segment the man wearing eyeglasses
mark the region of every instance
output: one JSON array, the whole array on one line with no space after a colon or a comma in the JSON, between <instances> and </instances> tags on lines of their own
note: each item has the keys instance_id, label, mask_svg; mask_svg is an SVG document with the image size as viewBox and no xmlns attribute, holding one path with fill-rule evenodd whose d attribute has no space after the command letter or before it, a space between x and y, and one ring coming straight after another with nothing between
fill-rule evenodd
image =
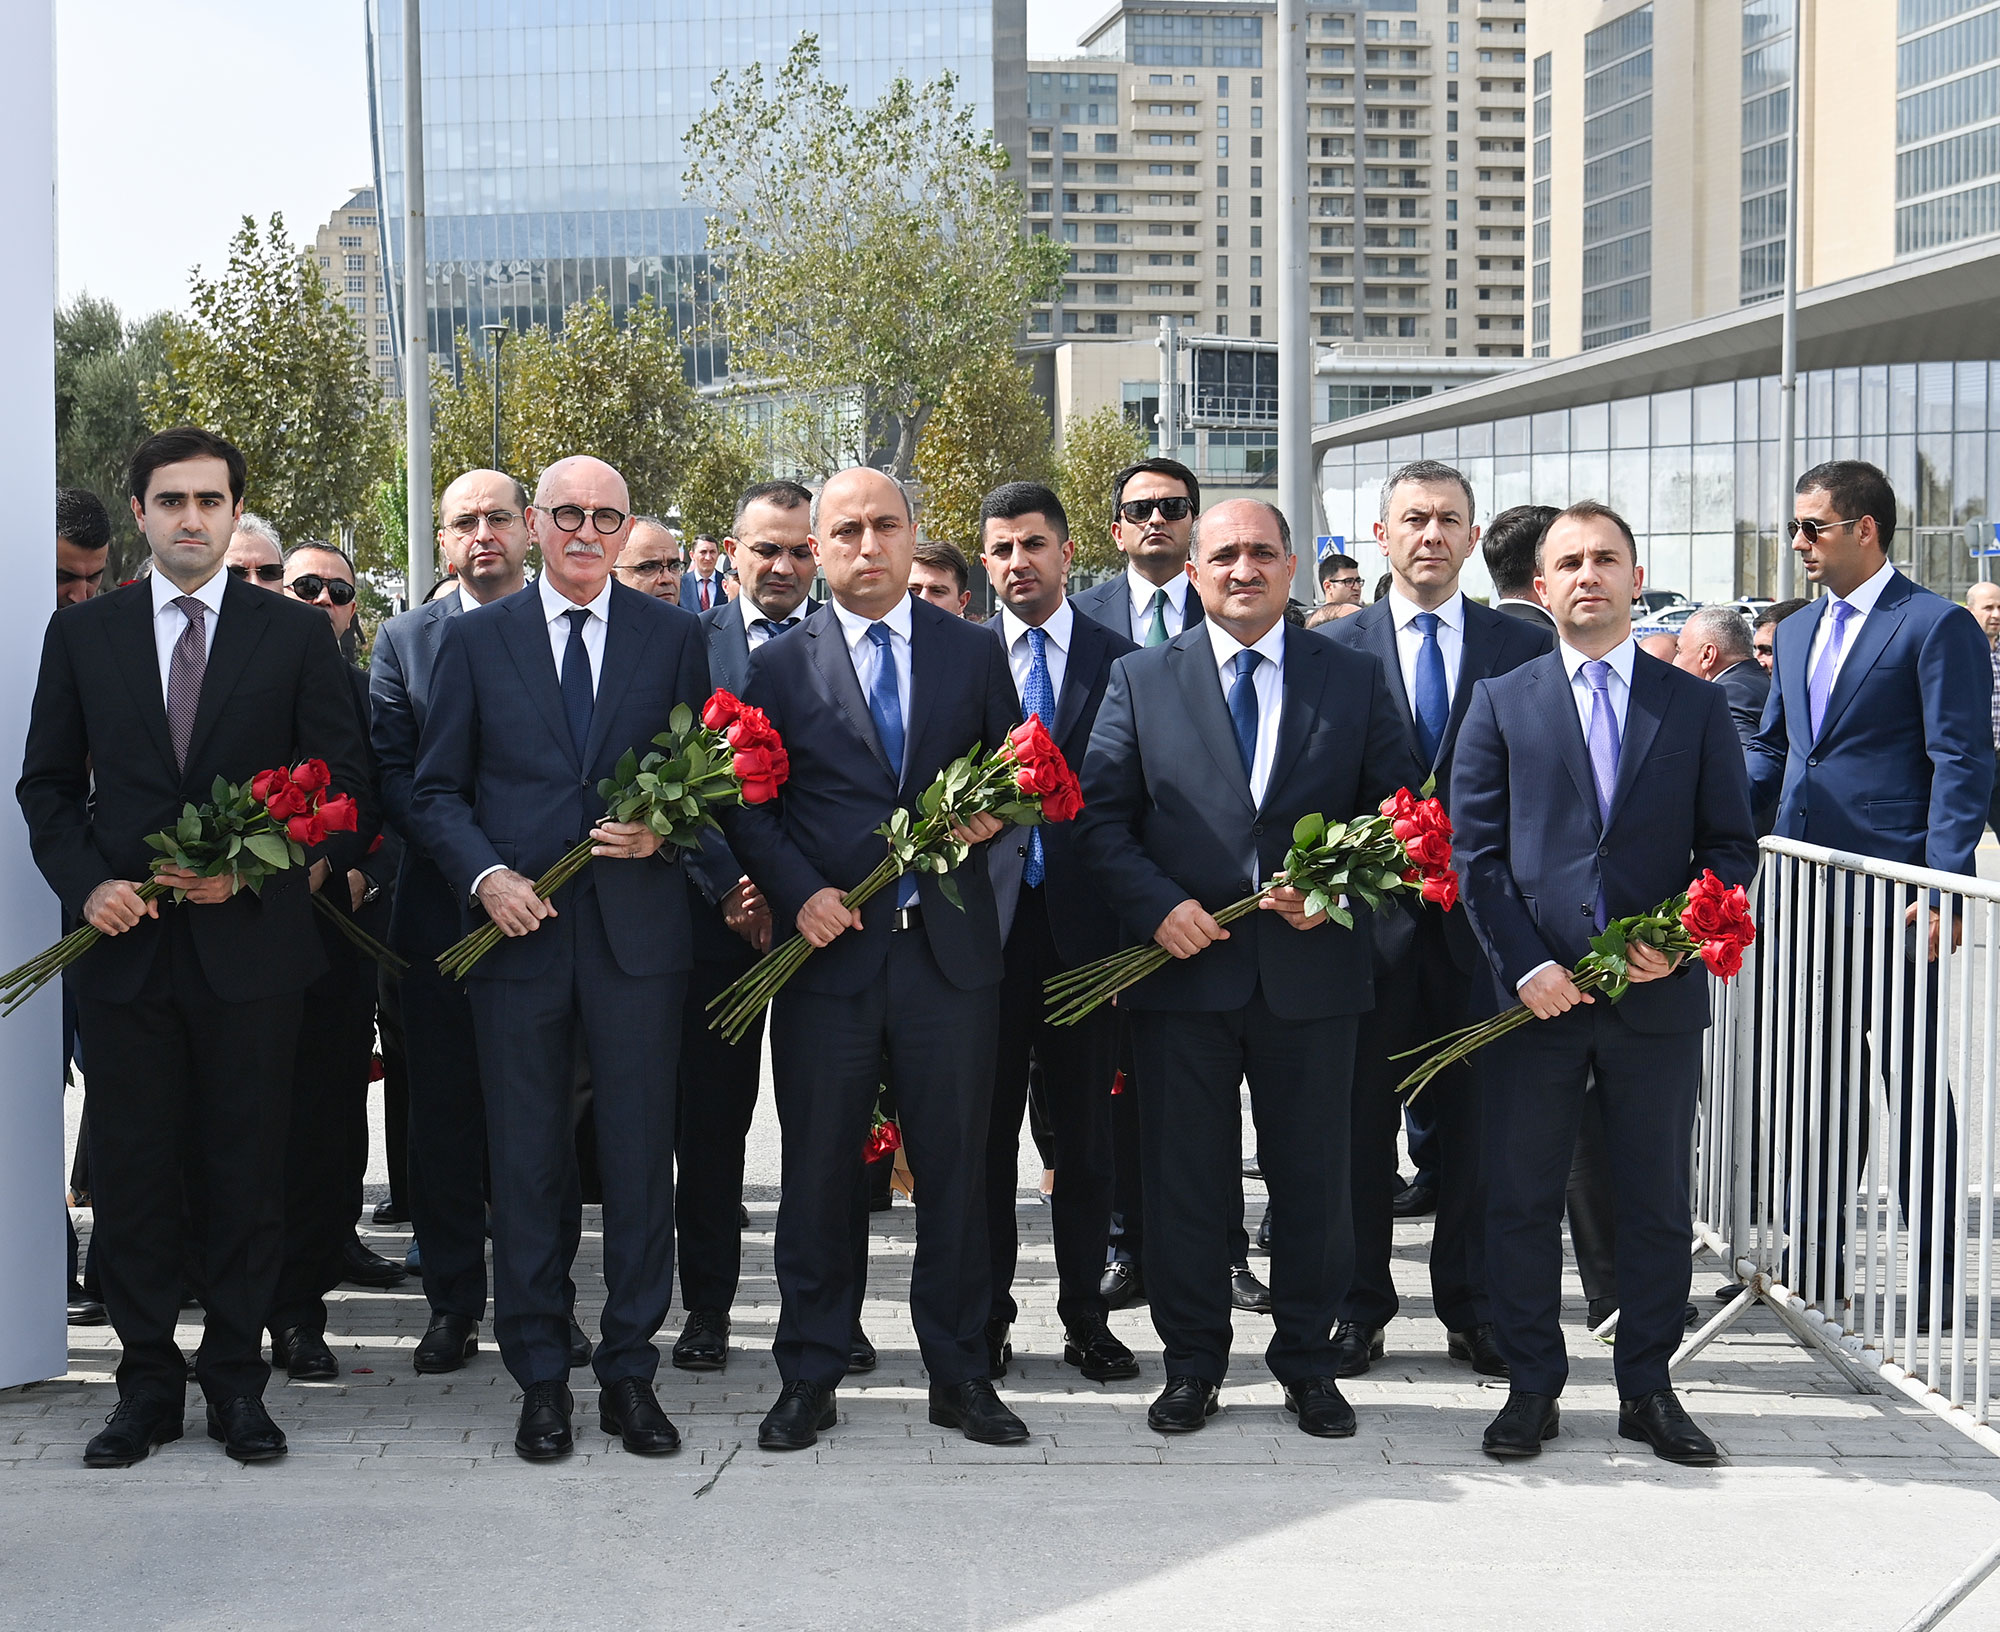
<instances>
[{"instance_id":1,"label":"man wearing eyeglasses","mask_svg":"<svg viewBox=\"0 0 2000 1632\"><path fill-rule=\"evenodd\" d=\"M614 575L625 586L656 598L679 604L684 562L677 537L663 521L651 516L634 516L627 542L613 566Z\"/></svg>"},{"instance_id":2,"label":"man wearing eyeglasses","mask_svg":"<svg viewBox=\"0 0 2000 1632\"><path fill-rule=\"evenodd\" d=\"M1359 566L1354 558L1338 552L1330 552L1319 561L1317 573L1322 606L1360 606L1362 602L1363 580Z\"/></svg>"}]
</instances>

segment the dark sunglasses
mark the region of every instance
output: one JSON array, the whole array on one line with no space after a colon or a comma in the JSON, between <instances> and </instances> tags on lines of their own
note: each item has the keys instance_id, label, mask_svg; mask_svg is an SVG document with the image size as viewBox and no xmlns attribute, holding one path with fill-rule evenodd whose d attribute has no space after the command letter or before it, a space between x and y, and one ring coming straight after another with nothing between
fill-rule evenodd
<instances>
[{"instance_id":1,"label":"dark sunglasses","mask_svg":"<svg viewBox=\"0 0 2000 1632\"><path fill-rule=\"evenodd\" d=\"M1188 496L1167 496L1125 501L1119 505L1119 511L1125 521L1135 524L1144 523L1156 510L1163 520L1173 522L1185 519L1192 513L1193 501Z\"/></svg>"},{"instance_id":2,"label":"dark sunglasses","mask_svg":"<svg viewBox=\"0 0 2000 1632\"><path fill-rule=\"evenodd\" d=\"M1845 519L1829 522L1822 522L1811 518L1803 519L1793 518L1786 522L1785 529L1788 540L1803 535L1809 545L1816 545L1823 534L1841 528L1856 526L1860 518Z\"/></svg>"},{"instance_id":3,"label":"dark sunglasses","mask_svg":"<svg viewBox=\"0 0 2000 1632\"><path fill-rule=\"evenodd\" d=\"M297 597L304 601L315 601L324 590L334 607L346 606L355 600L357 591L354 585L343 580L304 573L285 586ZM260 575L268 569L259 569Z\"/></svg>"},{"instance_id":4,"label":"dark sunglasses","mask_svg":"<svg viewBox=\"0 0 2000 1632\"><path fill-rule=\"evenodd\" d=\"M283 564L271 563L251 567L246 565L234 564L228 566L227 571L238 578L247 581L254 574L257 579L266 583L282 583L284 572Z\"/></svg>"}]
</instances>

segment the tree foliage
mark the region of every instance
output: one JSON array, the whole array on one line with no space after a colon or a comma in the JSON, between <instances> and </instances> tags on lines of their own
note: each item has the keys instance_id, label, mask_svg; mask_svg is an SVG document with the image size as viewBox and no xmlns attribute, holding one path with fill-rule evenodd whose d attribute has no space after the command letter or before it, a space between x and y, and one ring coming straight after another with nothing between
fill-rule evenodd
<instances>
[{"instance_id":1,"label":"tree foliage","mask_svg":"<svg viewBox=\"0 0 2000 1632\"><path fill-rule=\"evenodd\" d=\"M1048 481L1052 473L1049 418L1032 387L1032 371L1008 358L990 367L961 373L946 386L926 424L917 448L916 471L923 484L922 520L926 536L955 542L970 555L979 553L979 506L987 492L1006 481Z\"/></svg>"},{"instance_id":2,"label":"tree foliage","mask_svg":"<svg viewBox=\"0 0 2000 1632\"><path fill-rule=\"evenodd\" d=\"M120 582L136 572L144 546L125 499L125 477L130 455L148 431L141 401L141 386L166 369L166 314L156 314L128 327L113 303L83 294L55 315L55 388L58 486L88 488L106 505L114 529L107 581Z\"/></svg>"},{"instance_id":3,"label":"tree foliage","mask_svg":"<svg viewBox=\"0 0 2000 1632\"><path fill-rule=\"evenodd\" d=\"M165 324L166 369L141 388L146 421L153 430L188 421L224 435L243 451L248 469L245 504L271 520L288 542L309 537L334 539L343 523L354 523L364 566L382 565L382 540L369 494L388 469L394 423L351 317L334 297L312 258L289 242L281 217L274 214L264 228L245 216L221 275L191 274L189 308Z\"/></svg>"},{"instance_id":4,"label":"tree foliage","mask_svg":"<svg viewBox=\"0 0 2000 1632\"><path fill-rule=\"evenodd\" d=\"M718 412L712 412L682 480L676 499L687 538L703 533L720 540L732 531L737 501L744 490L764 475L762 459L755 447Z\"/></svg>"},{"instance_id":5,"label":"tree foliage","mask_svg":"<svg viewBox=\"0 0 2000 1632\"><path fill-rule=\"evenodd\" d=\"M1078 571L1107 572L1120 565L1120 556L1111 535L1111 495L1113 480L1119 471L1147 456L1149 445L1145 432L1126 418L1117 405L1106 405L1067 426L1057 464L1056 488L1068 514L1076 547L1075 566Z\"/></svg>"},{"instance_id":6,"label":"tree foliage","mask_svg":"<svg viewBox=\"0 0 2000 1632\"><path fill-rule=\"evenodd\" d=\"M899 77L872 107L854 108L845 88L823 77L817 37L804 34L768 84L760 63L715 79L713 104L688 130L686 186L709 209L707 244L726 269L712 318L739 373L780 382L794 392L860 391L863 429L887 425L897 475L911 474L925 420L969 359L998 356L1012 344L1031 301L1047 297L1061 281L1067 255L1060 245L1021 232L1021 201L1005 148L979 128L948 73L919 88Z\"/></svg>"}]
</instances>

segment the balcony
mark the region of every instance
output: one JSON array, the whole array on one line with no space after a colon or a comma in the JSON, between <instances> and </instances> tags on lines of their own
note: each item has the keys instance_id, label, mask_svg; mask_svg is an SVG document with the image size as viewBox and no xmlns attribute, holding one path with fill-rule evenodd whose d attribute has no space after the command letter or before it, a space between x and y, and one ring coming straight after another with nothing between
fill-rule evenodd
<instances>
[{"instance_id":1,"label":"balcony","mask_svg":"<svg viewBox=\"0 0 2000 1632\"><path fill-rule=\"evenodd\" d=\"M1184 203L1158 204L1145 201L1146 195L1138 195L1122 213L1129 213L1139 222L1197 223L1205 218L1206 210L1201 203L1188 204Z\"/></svg>"},{"instance_id":2,"label":"balcony","mask_svg":"<svg viewBox=\"0 0 2000 1632\"><path fill-rule=\"evenodd\" d=\"M1147 85L1134 82L1127 87L1128 100L1137 105L1168 101L1178 106L1191 102L1200 103L1208 94L1198 87L1176 84L1169 86Z\"/></svg>"},{"instance_id":3,"label":"balcony","mask_svg":"<svg viewBox=\"0 0 2000 1632\"><path fill-rule=\"evenodd\" d=\"M1133 110L1128 124L1133 132L1165 132L1184 133L1205 131L1208 127L1206 116L1200 113L1185 115L1179 113L1159 114L1148 112L1143 104Z\"/></svg>"}]
</instances>

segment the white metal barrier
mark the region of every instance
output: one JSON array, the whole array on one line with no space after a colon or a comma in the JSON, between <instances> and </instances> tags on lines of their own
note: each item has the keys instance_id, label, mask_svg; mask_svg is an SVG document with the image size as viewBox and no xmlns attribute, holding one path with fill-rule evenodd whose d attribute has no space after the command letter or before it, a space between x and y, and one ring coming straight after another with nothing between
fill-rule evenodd
<instances>
[{"instance_id":1,"label":"white metal barrier","mask_svg":"<svg viewBox=\"0 0 2000 1632\"><path fill-rule=\"evenodd\" d=\"M1994 1362L1996 1021L2000 1021L2000 885L1767 837L1752 900L1760 935L1736 982L1714 984L1715 1018L1707 1039L1694 1156L1696 1246L1714 1251L1742 1282L1742 1292L1687 1341L1673 1363L1679 1369L1755 1305L1767 1306L1797 1339L1830 1358L1865 1393L1892 1386L1996 1454ZM2000 1564L1996 1546L1908 1624L1908 1632L1934 1625Z\"/></svg>"}]
</instances>

